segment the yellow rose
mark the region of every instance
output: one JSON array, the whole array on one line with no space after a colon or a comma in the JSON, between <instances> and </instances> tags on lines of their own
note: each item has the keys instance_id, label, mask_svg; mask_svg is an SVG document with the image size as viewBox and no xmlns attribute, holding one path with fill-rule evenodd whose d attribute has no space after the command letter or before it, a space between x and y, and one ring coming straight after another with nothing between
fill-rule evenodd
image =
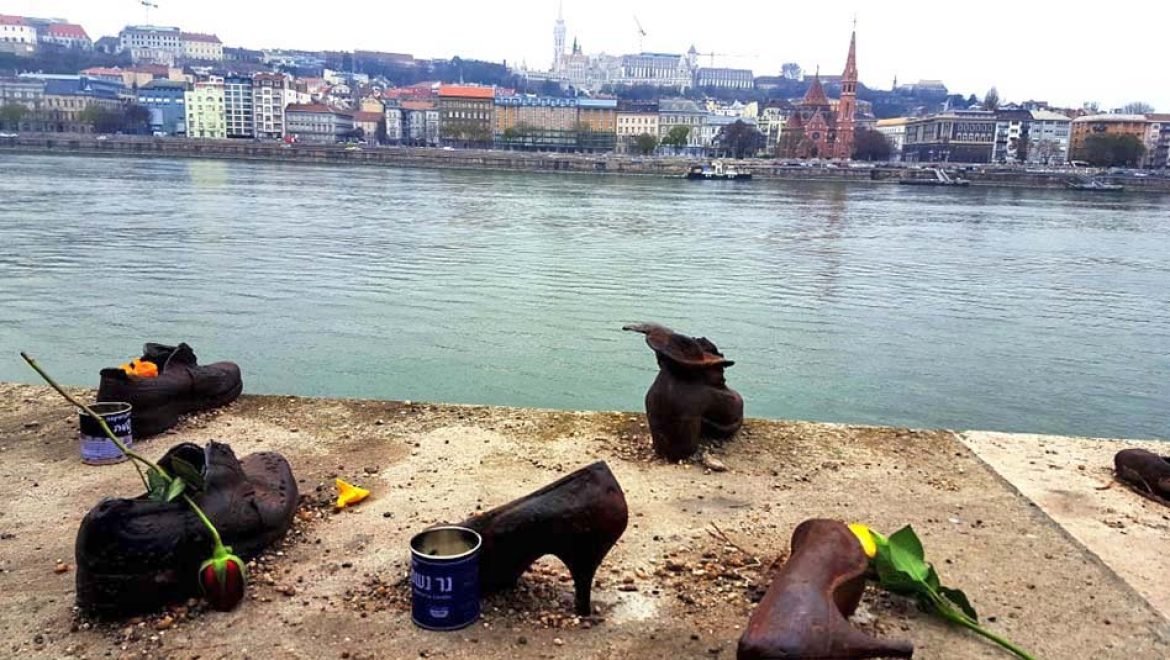
<instances>
[{"instance_id":1,"label":"yellow rose","mask_svg":"<svg viewBox=\"0 0 1170 660\"><path fill-rule=\"evenodd\" d=\"M853 523L848 525L848 527L858 539L866 556L871 559L875 557L877 552L877 546L871 530L865 525L858 523Z\"/></svg>"}]
</instances>

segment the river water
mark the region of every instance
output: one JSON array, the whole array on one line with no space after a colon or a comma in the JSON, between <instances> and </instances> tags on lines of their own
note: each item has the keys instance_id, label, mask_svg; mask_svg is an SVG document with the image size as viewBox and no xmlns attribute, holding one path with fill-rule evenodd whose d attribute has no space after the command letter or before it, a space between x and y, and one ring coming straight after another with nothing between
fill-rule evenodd
<instances>
[{"instance_id":1,"label":"river water","mask_svg":"<svg viewBox=\"0 0 1170 660\"><path fill-rule=\"evenodd\" d=\"M135 355L143 341L190 342L204 362L232 358L244 367L246 391L584 409L639 409L656 364L641 336L619 330L626 322L655 321L711 339L736 363L727 378L744 396L750 416L881 424L1170 439L1170 197L1021 190L954 190L790 182L704 183L648 178L306 166L241 162L0 155L0 380L37 381L16 353L27 349L65 383L96 386L98 369Z\"/></svg>"}]
</instances>

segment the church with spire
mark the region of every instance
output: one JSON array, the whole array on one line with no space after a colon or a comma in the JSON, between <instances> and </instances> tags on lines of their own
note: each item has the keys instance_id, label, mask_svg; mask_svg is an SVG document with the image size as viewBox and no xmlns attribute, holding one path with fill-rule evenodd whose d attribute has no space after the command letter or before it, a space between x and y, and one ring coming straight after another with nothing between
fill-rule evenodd
<instances>
[{"instance_id":1,"label":"church with spire","mask_svg":"<svg viewBox=\"0 0 1170 660\"><path fill-rule=\"evenodd\" d=\"M785 124L778 145L778 156L784 158L813 158L849 160L852 156L855 133L856 93L858 74L856 63L856 30L852 35L845 67L841 81L841 92L839 100L834 103L826 96L818 71L805 95Z\"/></svg>"}]
</instances>

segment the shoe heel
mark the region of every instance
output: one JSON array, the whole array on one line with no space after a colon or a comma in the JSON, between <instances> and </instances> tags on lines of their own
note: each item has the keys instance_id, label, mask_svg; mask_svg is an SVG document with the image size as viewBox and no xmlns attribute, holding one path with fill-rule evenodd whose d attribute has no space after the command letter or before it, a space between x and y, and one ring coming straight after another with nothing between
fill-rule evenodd
<instances>
[{"instance_id":1,"label":"shoe heel","mask_svg":"<svg viewBox=\"0 0 1170 660\"><path fill-rule=\"evenodd\" d=\"M597 570L613 544L609 543L603 547L596 549L591 548L560 557L568 568L573 579L575 591L575 608L577 616L588 616L592 614L591 599L591 588Z\"/></svg>"}]
</instances>

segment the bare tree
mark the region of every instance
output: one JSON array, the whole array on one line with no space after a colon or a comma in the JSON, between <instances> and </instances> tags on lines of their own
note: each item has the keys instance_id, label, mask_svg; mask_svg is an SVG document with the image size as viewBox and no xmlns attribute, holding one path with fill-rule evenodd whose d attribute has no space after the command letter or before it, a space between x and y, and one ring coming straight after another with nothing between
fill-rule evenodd
<instances>
[{"instance_id":1,"label":"bare tree","mask_svg":"<svg viewBox=\"0 0 1170 660\"><path fill-rule=\"evenodd\" d=\"M1127 104L1121 108L1122 113L1127 114L1141 114L1139 115L1149 114L1155 112L1155 107L1148 103L1139 101L1135 101Z\"/></svg>"}]
</instances>

